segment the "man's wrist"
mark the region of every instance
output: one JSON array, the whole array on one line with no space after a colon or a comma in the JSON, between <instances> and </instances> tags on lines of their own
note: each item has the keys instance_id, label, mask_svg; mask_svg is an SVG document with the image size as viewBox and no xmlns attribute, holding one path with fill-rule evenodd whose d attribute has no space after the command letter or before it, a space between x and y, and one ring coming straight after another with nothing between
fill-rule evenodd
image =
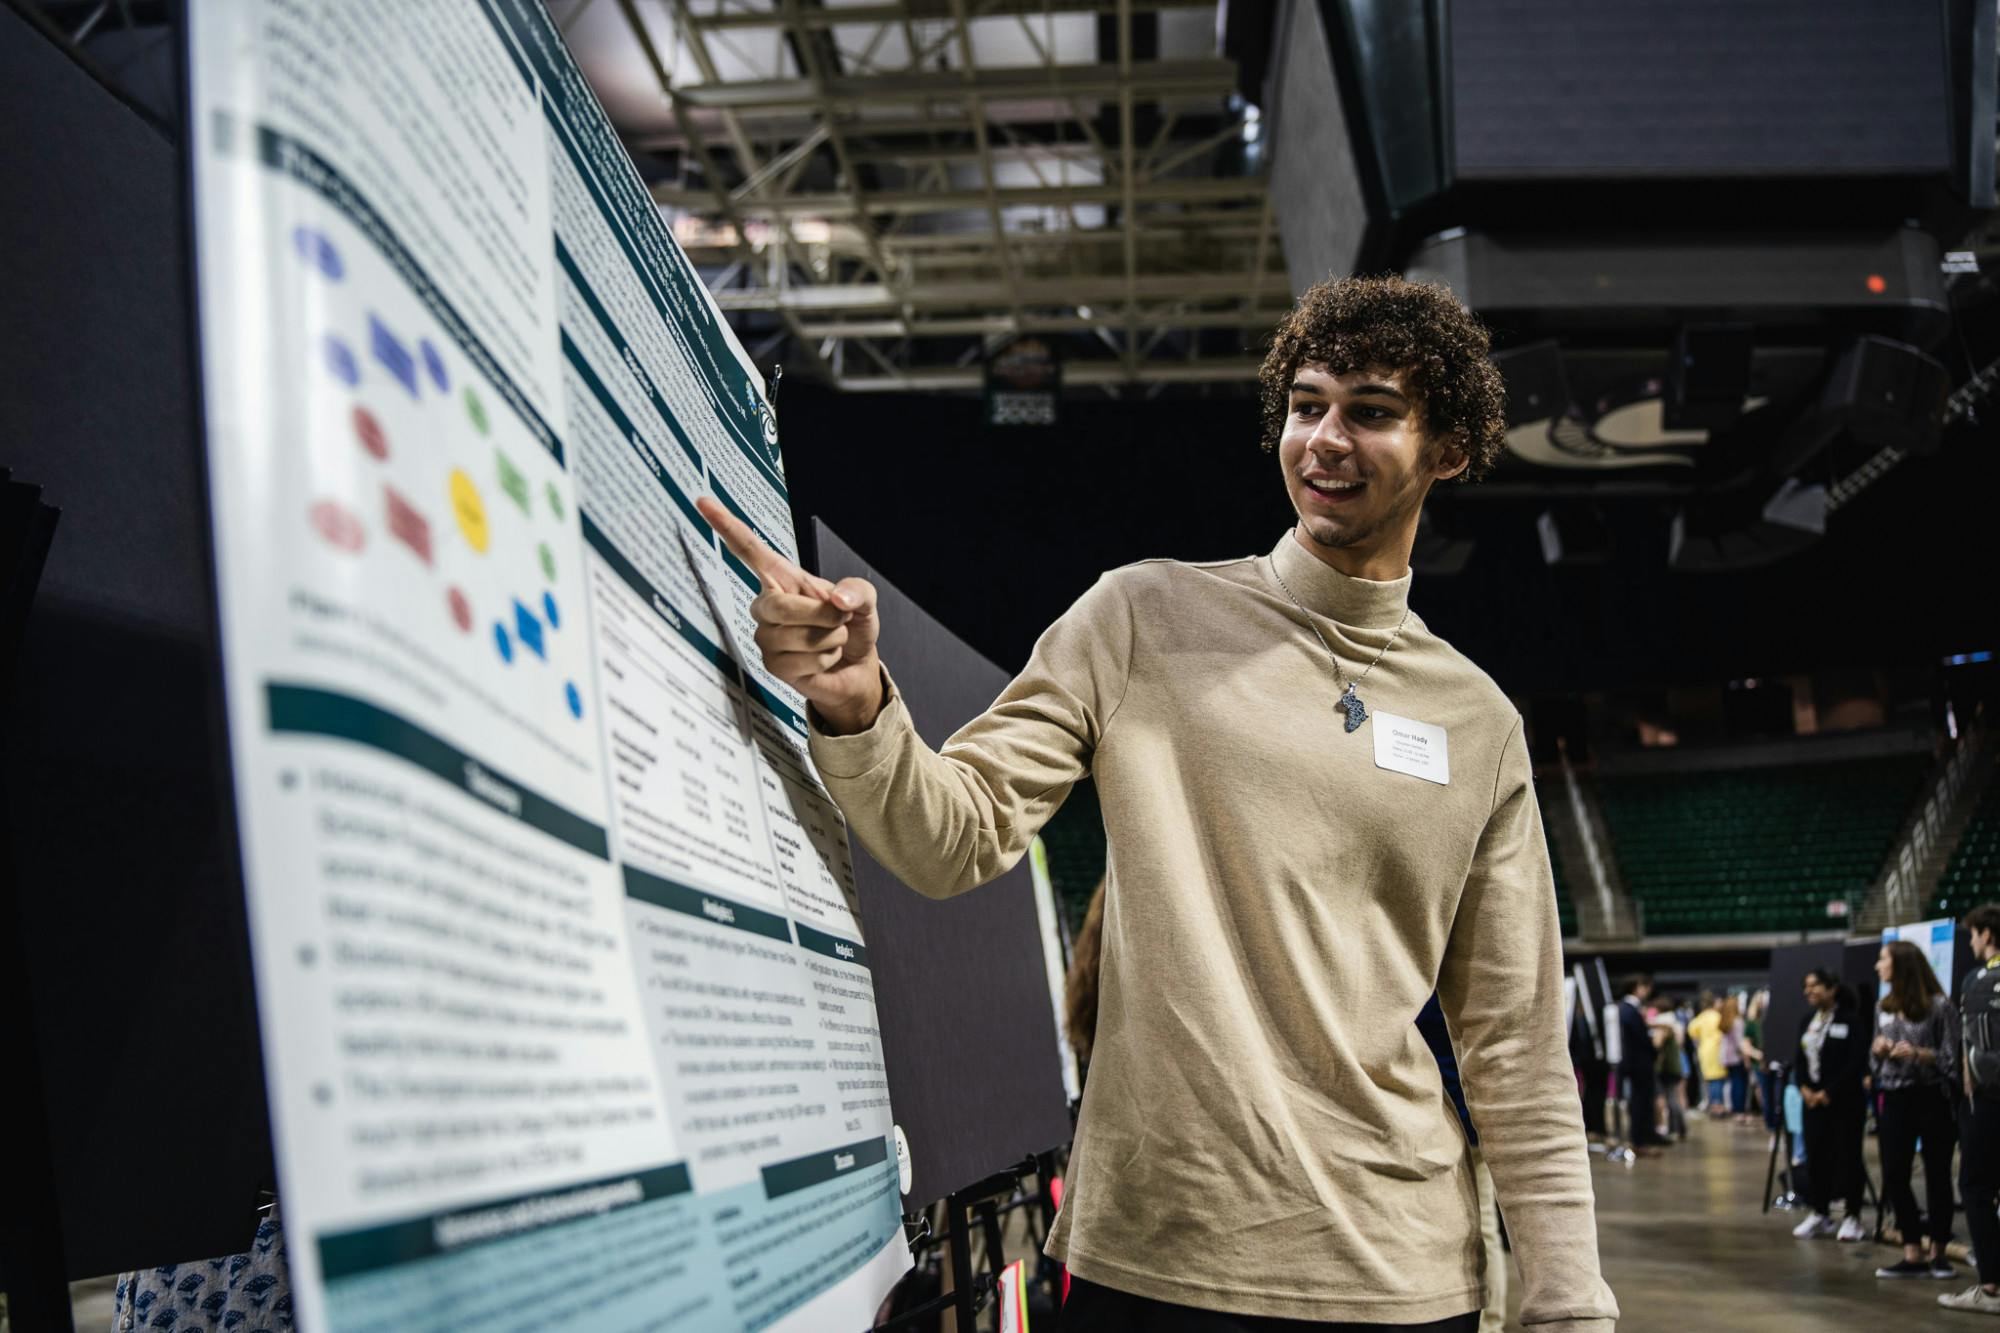
<instances>
[{"instance_id":1,"label":"man's wrist","mask_svg":"<svg viewBox=\"0 0 2000 1333\"><path fill-rule=\"evenodd\" d=\"M845 705L830 708L815 702L813 708L818 717L821 731L830 736L844 736L858 734L871 728L886 705L888 694L886 676L878 661L872 690Z\"/></svg>"}]
</instances>

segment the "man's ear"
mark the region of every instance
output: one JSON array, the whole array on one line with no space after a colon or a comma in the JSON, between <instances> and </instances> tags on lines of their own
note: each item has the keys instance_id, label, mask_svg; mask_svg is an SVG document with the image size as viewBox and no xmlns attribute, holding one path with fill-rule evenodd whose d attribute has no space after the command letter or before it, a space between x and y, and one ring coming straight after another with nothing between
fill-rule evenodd
<instances>
[{"instance_id":1,"label":"man's ear","mask_svg":"<svg viewBox=\"0 0 2000 1333\"><path fill-rule=\"evenodd\" d=\"M1469 455L1457 441L1446 441L1436 450L1435 476L1438 481L1452 480L1464 473L1470 462Z\"/></svg>"}]
</instances>

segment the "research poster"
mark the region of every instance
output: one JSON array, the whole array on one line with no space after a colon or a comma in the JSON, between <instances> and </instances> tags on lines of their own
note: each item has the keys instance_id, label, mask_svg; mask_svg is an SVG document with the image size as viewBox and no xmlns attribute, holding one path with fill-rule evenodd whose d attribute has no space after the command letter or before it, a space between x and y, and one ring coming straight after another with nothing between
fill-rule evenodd
<instances>
[{"instance_id":1,"label":"research poster","mask_svg":"<svg viewBox=\"0 0 2000 1333\"><path fill-rule=\"evenodd\" d=\"M862 1329L908 1263L873 993L843 825L805 754L803 703L748 652L755 578L718 547L691 501L713 494L788 555L796 549L775 425L760 379L672 238L544 11L530 0L207 0L189 7L190 135L209 476L237 813L295 1307L304 1329Z\"/></svg>"}]
</instances>

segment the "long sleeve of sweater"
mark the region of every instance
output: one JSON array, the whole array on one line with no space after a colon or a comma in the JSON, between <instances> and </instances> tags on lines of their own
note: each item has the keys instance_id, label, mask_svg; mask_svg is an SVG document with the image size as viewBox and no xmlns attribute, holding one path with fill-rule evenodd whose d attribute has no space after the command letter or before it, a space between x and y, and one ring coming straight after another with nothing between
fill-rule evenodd
<instances>
[{"instance_id":1,"label":"long sleeve of sweater","mask_svg":"<svg viewBox=\"0 0 2000 1333\"><path fill-rule=\"evenodd\" d=\"M1077 781L1088 773L1095 748L1122 696L1130 639L1125 608L1103 579L1041 636L1028 664L987 711L965 725L936 753L922 743L892 682L883 711L867 731L842 738L813 733L812 754L822 779L870 851L913 890L933 898L948 898L993 880L1013 866Z\"/></svg>"},{"instance_id":2,"label":"long sleeve of sweater","mask_svg":"<svg viewBox=\"0 0 2000 1333\"><path fill-rule=\"evenodd\" d=\"M1522 1325L1537 1330L1609 1330L1617 1316L1616 1302L1598 1275L1593 1197L1578 1100L1564 1042L1560 930L1552 875L1524 739L1518 721L1495 779L1493 809L1477 848L1452 925L1438 992L1456 1039L1468 1109L1483 1131L1482 1148L1523 1274Z\"/></svg>"}]
</instances>

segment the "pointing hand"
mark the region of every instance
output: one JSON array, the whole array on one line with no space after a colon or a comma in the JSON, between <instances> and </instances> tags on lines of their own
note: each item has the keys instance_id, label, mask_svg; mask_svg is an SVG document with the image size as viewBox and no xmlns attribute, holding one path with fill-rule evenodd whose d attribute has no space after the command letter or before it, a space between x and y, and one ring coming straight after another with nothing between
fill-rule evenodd
<instances>
[{"instance_id":1,"label":"pointing hand","mask_svg":"<svg viewBox=\"0 0 2000 1333\"><path fill-rule=\"evenodd\" d=\"M757 576L762 590L750 605L756 623L755 640L767 671L799 691L813 705L826 732L845 735L871 726L884 701L883 678L877 647L879 628L876 588L865 580L851 577L836 584L812 575L768 547L751 528L710 497L701 497L695 505L731 551Z\"/></svg>"}]
</instances>

